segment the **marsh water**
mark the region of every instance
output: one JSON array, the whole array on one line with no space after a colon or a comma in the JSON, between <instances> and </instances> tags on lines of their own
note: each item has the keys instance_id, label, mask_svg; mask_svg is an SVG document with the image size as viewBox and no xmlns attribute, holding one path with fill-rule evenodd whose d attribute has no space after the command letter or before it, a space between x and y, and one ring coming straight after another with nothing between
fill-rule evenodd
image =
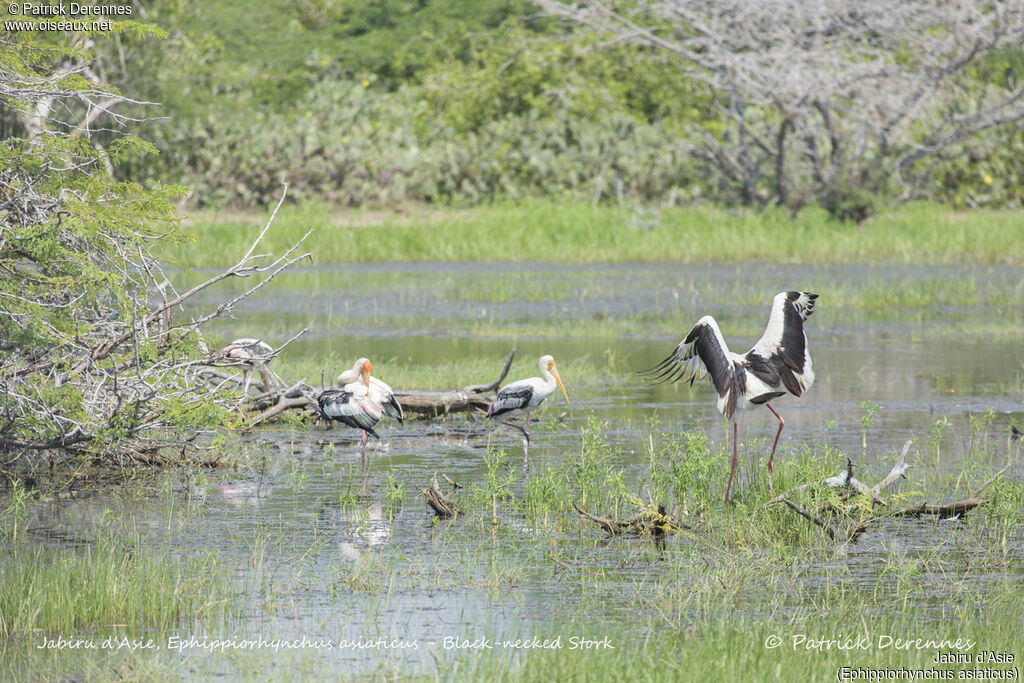
<instances>
[{"instance_id":1,"label":"marsh water","mask_svg":"<svg viewBox=\"0 0 1024 683\"><path fill-rule=\"evenodd\" d=\"M374 361L374 374L388 382L388 366L454 367L439 389L469 384L456 373L460 361L493 362L495 377L511 347L517 352L510 379L535 375L538 355L554 354L570 394L569 408L557 393L538 415L526 466L519 436L471 416L380 424L384 444L371 444L365 473L359 471L357 433L315 425L264 429L233 442L236 467L218 470L163 473L150 488L84 486L72 495L30 503L28 533L35 542L71 545L102 517L137 531L150 547L180 553L216 553L231 566L245 609L226 623L186 625L177 635L216 638L344 638L352 646L343 649L220 653L210 657L200 648L167 656L191 658L193 672L235 675L268 670L353 674L387 671L434 673L470 651L446 648L444 639L596 637L598 624L615 624L625 638L644 635L630 632L638 596L664 580L685 581L685 573L668 573L665 555L683 551L693 540L675 537L662 551L643 541L605 542L597 527L552 535L500 510L497 524L438 523L419 493L437 472L469 485L487 477L487 446L507 449L509 467L522 468L512 487L523 487L531 473L578 452L583 428L596 418L627 478L641 479L647 466L646 443L659 434L705 433L722 468L728 468L726 432L707 382L649 387L632 372L660 362L701 315L714 314L732 350L745 351L760 336L775 292L799 288L820 293L818 309L805 326L818 380L806 397L776 403L786 422L777 459L793 458L803 445L826 443L854 458L861 478L872 483L885 475L904 441L913 438L911 479L895 490L921 490L920 482L967 467L975 485L1007 459L1009 424L1024 425L1024 273L1020 269L895 266L597 265L401 263L311 267L281 276L214 330L225 339L254 335L276 345L304 326L311 331L287 349L284 366L333 369L366 355ZM877 581L877 556L896 547L908 554L949 542L970 553L972 539L958 534L958 521L922 520L879 526L832 560L852 583ZM777 424L767 410L754 410L740 422L738 492L759 476ZM1005 571L1024 579L1024 540L1011 539ZM943 589L937 585L920 609L941 609ZM799 581L812 589L823 574L803 567ZM933 503L951 499L955 491L931 488ZM741 609L757 612L757 596L750 596ZM223 290L195 306L215 305ZM967 462L979 452L988 454L982 462ZM581 574L565 571L566 566L588 568Z\"/></svg>"}]
</instances>

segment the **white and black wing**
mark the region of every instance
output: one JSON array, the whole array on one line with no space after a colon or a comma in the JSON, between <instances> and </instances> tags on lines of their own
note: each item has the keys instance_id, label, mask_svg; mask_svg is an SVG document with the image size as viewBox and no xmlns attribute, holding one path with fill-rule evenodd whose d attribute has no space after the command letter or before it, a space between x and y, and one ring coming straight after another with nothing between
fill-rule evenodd
<instances>
[{"instance_id":1,"label":"white and black wing","mask_svg":"<svg viewBox=\"0 0 1024 683\"><path fill-rule=\"evenodd\" d=\"M770 363L778 374L784 387L795 396L799 396L811 387L815 378L804 329L804 322L814 311L817 294L797 291L780 292L774 297L772 309L764 334L747 355L756 355Z\"/></svg>"},{"instance_id":2,"label":"white and black wing","mask_svg":"<svg viewBox=\"0 0 1024 683\"><path fill-rule=\"evenodd\" d=\"M733 371L728 348L715 319L711 316L704 316L693 327L670 355L655 367L639 372L647 377L652 383L675 382L681 379L692 384L694 380L710 374L712 383L720 396L724 395L731 385Z\"/></svg>"},{"instance_id":3,"label":"white and black wing","mask_svg":"<svg viewBox=\"0 0 1024 683\"><path fill-rule=\"evenodd\" d=\"M379 406L364 396L357 396L355 392L347 388L340 389L329 389L322 392L317 399L322 414L325 418L335 420L354 428L363 430L376 438L380 438L373 429L380 419L382 414Z\"/></svg>"},{"instance_id":4,"label":"white and black wing","mask_svg":"<svg viewBox=\"0 0 1024 683\"><path fill-rule=\"evenodd\" d=\"M402 422L404 421L404 410L396 398L392 389L388 384L372 376L369 379L370 384L369 391L369 398L381 406L385 414L392 418Z\"/></svg>"},{"instance_id":5,"label":"white and black wing","mask_svg":"<svg viewBox=\"0 0 1024 683\"><path fill-rule=\"evenodd\" d=\"M512 383L499 390L487 413L487 418L493 418L512 411L527 409L534 395L535 388L529 380L522 380Z\"/></svg>"}]
</instances>

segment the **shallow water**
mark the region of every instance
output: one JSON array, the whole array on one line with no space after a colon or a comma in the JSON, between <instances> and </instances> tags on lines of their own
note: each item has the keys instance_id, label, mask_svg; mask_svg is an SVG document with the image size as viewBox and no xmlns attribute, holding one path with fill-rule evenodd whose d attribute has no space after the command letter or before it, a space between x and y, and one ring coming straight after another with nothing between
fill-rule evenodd
<instances>
[{"instance_id":1,"label":"shallow water","mask_svg":"<svg viewBox=\"0 0 1024 683\"><path fill-rule=\"evenodd\" d=\"M789 458L801 444L827 442L857 459L866 482L882 477L906 438L917 442L911 457L922 477L959 469L979 438L992 459L978 464L979 482L1006 457L1008 423L1024 424L1024 272L1010 268L703 266L578 266L422 263L313 268L284 275L215 330L226 339L258 335L275 345L307 325L312 332L288 348L290 360L374 358L376 374L387 381L388 362L449 363L464 358L493 358L496 372L511 346L518 350L510 378L535 375L537 356L549 352L561 361L583 357L600 366L612 348L631 370L657 364L701 314L715 314L732 349L745 351L762 331L774 292L795 287L821 293L818 310L806 326L817 379L808 396L776 403L786 422L779 458ZM418 648L361 648L266 655L259 665L286 671L292 664L342 675L394 669L428 673L460 651L443 649L443 637L551 637L574 616L590 624L632 623L631 600L664 579L671 563L649 543L624 541L605 547L597 533L552 538L507 515L496 525L437 526L418 493L438 471L464 483L481 482L488 472L482 457L489 440L509 449L511 463L522 460L522 447L514 433L490 430L481 420L457 416L446 421L381 424L386 443L369 451L367 473L359 473L355 432L311 426L304 433L269 429L236 443L242 466L237 472L166 473L160 493L126 496L122 490L80 489L73 498L30 504L29 536L36 541L74 545L103 515L136 531L153 547L178 552L215 551L237 568L235 578L249 608L243 617L225 625L196 624L177 635L302 637L375 641L379 636L417 643ZM654 417L660 432L701 431L724 452L726 431L708 385L647 387L629 372L615 371L578 382L563 373L573 403L563 421L554 420L566 407L557 394L539 417L525 478L579 448L580 432L591 416L600 419L630 476L641 477L645 467L643 448ZM828 567L805 569L802 581L811 590L827 570L867 589L878 584L879 558L896 548L908 557L947 544L970 553L974 543L954 521L910 520L873 528ZM960 281L980 292L976 305L939 295L929 307L858 306L858 294ZM739 489L764 473L747 463L764 455L777 425L767 410L748 412L741 423ZM239 654L202 658L199 672L239 674L249 665ZM928 436L939 418L948 418L940 464L930 458ZM1006 572L1024 578L1024 543L1018 537L1008 550ZM878 416L865 428L861 406L864 401L880 404ZM386 505L388 486L405 486L401 505ZM593 570L595 578L567 574L551 555L568 566ZM685 539L674 539L663 553L688 553ZM580 323L567 334L545 334L568 320ZM994 414L987 429L971 427L988 410ZM944 588L926 592L940 606ZM212 292L195 309L221 300ZM758 598L750 595L746 609L757 612Z\"/></svg>"}]
</instances>

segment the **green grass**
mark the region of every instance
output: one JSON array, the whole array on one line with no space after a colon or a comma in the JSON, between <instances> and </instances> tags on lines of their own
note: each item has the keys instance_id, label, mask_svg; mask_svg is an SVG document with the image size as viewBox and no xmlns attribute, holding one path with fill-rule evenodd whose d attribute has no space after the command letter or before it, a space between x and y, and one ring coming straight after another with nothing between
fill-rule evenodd
<instances>
[{"instance_id":1,"label":"green grass","mask_svg":"<svg viewBox=\"0 0 1024 683\"><path fill-rule=\"evenodd\" d=\"M888 613L882 616L870 614L865 603L851 599L839 608L804 615L798 620L782 618L763 620L742 616L698 618L671 627L663 626L644 636L619 629L575 621L541 634L541 638L560 639L561 648L487 652L482 656L463 655L454 662L443 664L437 679L442 680L456 673L466 680L668 681L693 680L698 675L714 681L805 681L836 680L839 667L950 670L971 669L974 665L932 665L937 649L948 652L953 648L895 648L895 639L972 640L971 657L985 650L1016 653L1015 664L978 664L977 669L1014 670L1024 647L1024 633L1017 618L1024 606L1020 591L1004 583L979 608L948 623L923 625L918 614ZM598 650L570 649L571 637L599 640L605 637L613 649ZM807 641L834 640L848 645L859 642L868 649L810 648ZM781 639L781 645L771 649L764 644L772 637Z\"/></svg>"},{"instance_id":2,"label":"green grass","mask_svg":"<svg viewBox=\"0 0 1024 683\"><path fill-rule=\"evenodd\" d=\"M141 629L167 630L187 619L216 619L224 614L229 592L215 557L191 558L157 552L110 538L102 537L79 548L57 548L45 546L6 545L0 563L0 641L9 638L69 637L90 633L108 634L129 629L134 633Z\"/></svg>"},{"instance_id":3,"label":"green grass","mask_svg":"<svg viewBox=\"0 0 1024 683\"><path fill-rule=\"evenodd\" d=\"M712 680L835 680L837 667L931 668L936 649L881 647L882 638L971 639L971 654L990 650L1024 655L1024 592L1019 590L1021 525L1024 521L1024 484L1010 475L987 490L993 501L960 521L894 520L878 523L879 532L852 545L830 541L821 531L784 507L762 508L768 497L763 461L741 459L733 504L722 504L728 449L696 431L673 436L651 423L627 444L611 441L601 422L593 419L564 451L526 471L517 457L494 447L481 454L482 465L457 476L465 487L455 494L466 513L461 519L430 524L420 517L422 481L430 471L445 472L443 458L412 480L402 468L360 479L354 471L329 468L330 458L317 458L315 466L287 458L263 509L253 508L224 548L246 594L237 598L209 560L172 560L142 542L101 536L76 549L20 549L8 542L1 550L0 615L20 615L13 642L0 636L0 677L20 680L26 677L164 679L175 674L193 677L339 676L338 653L250 651L219 657L207 653L38 651L22 642L38 628L43 633L91 633L113 625L133 636L197 624L212 637L315 635L351 638L350 624L370 638L393 633L402 637L419 618L404 601L409 595L428 596L434 605L469 600L459 624L438 627L436 636L561 639L562 648L447 651L422 643L419 663L400 662L388 651L371 652L340 674L367 678L461 680L692 680L695 671ZM963 497L975 489L1008 455L1002 444L989 441L993 412L969 420L969 465L962 473L937 464L942 440L912 450L909 480L883 493L894 504ZM571 510L575 500L597 514L627 517L648 500L679 506L687 527L660 549L647 539L605 540L603 532ZM776 460L776 491L821 479L844 468L846 454L821 443L782 449ZM381 503L389 524L412 513L413 536L361 547L359 558L339 554L337 541L371 525L369 504ZM188 535L190 523L203 524L201 511L170 486L159 493L159 521ZM799 639L866 639L868 650L808 649ZM320 466L331 485L313 502L299 495ZM820 486L793 497L810 510L836 498ZM610 642L609 650L569 649L571 637ZM883 462L856 472L869 485L882 477L891 463ZM548 422L534 428L535 443L542 445L557 429ZM765 647L769 635L782 639L779 648ZM867 511L853 507L849 525ZM232 606L217 620L219 605Z\"/></svg>"},{"instance_id":4,"label":"green grass","mask_svg":"<svg viewBox=\"0 0 1024 683\"><path fill-rule=\"evenodd\" d=\"M374 374L396 389L458 389L475 384L487 384L498 378L504 358L494 357L466 356L456 361L437 364L418 363L391 358L373 358ZM594 385L612 376L620 377L636 370L628 355L610 350L601 357L579 357L558 362L559 373L569 388L579 385ZM294 359L282 358L280 364L274 366L275 372L286 378L305 378L308 383L319 387L322 369L326 370L324 381L329 384L336 368L338 373L350 369L353 361L347 358L328 358L322 363L305 358ZM517 355L503 385L515 379L538 375L537 360Z\"/></svg>"},{"instance_id":5,"label":"green grass","mask_svg":"<svg viewBox=\"0 0 1024 683\"><path fill-rule=\"evenodd\" d=\"M340 210L314 204L284 208L261 250L280 253L309 229L315 230L304 247L312 252L316 263L411 261L479 261L516 260L565 263L637 262L660 263L709 262L845 263L1024 264L1020 246L1024 230L1024 214L1006 210L954 211L934 204L909 204L886 211L862 225L833 222L821 210L807 210L794 218L781 211L731 211L712 207L663 209L654 219L635 209L548 200L532 200L518 203L502 202L469 210L412 208L407 214ZM266 215L225 216L210 212L197 215L186 225L196 241L166 248L164 257L189 267L222 267L245 252Z\"/></svg>"}]
</instances>

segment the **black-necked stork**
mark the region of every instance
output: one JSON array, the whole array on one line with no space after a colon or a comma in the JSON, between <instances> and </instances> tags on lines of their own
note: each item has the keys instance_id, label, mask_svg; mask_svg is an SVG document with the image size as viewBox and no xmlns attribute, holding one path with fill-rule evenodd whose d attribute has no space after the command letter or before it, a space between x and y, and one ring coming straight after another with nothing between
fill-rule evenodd
<instances>
[{"instance_id":1,"label":"black-necked stork","mask_svg":"<svg viewBox=\"0 0 1024 683\"><path fill-rule=\"evenodd\" d=\"M273 358L275 352L273 348L261 339L249 338L240 338L232 342L219 351L219 356L243 366L243 393L247 395L254 368L260 372L265 384L264 391L269 391L273 388L269 385L268 370L267 366Z\"/></svg>"},{"instance_id":2,"label":"black-necked stork","mask_svg":"<svg viewBox=\"0 0 1024 683\"><path fill-rule=\"evenodd\" d=\"M541 376L515 381L500 389L489 407L486 417L510 427L516 428L524 434L527 446L529 442L529 423L532 412L558 388L563 394L568 405L569 399L552 355L543 355L538 361ZM525 429L498 419L503 416L512 416L526 414Z\"/></svg>"},{"instance_id":3,"label":"black-necked stork","mask_svg":"<svg viewBox=\"0 0 1024 683\"><path fill-rule=\"evenodd\" d=\"M386 415L400 422L404 422L404 410L396 398L393 390L389 385L375 377L371 376L372 365L368 358L359 358L353 368L340 374L337 379L337 384L342 387L357 381L362 377L366 377L369 397L381 407Z\"/></svg>"},{"instance_id":4,"label":"black-necked stork","mask_svg":"<svg viewBox=\"0 0 1024 683\"><path fill-rule=\"evenodd\" d=\"M725 499L729 500L732 480L737 463L738 416L743 410L764 404L778 420L778 428L768 464L769 488L773 469L773 457L785 422L769 402L788 393L799 397L811 387L815 377L803 324L814 311L817 294L795 291L776 294L765 332L751 350L742 355L730 352L715 319L706 315L698 321L669 357L653 368L643 371L655 383L683 380L692 382L708 373L718 394L717 408L725 418L732 421L734 453Z\"/></svg>"},{"instance_id":5,"label":"black-necked stork","mask_svg":"<svg viewBox=\"0 0 1024 683\"><path fill-rule=\"evenodd\" d=\"M380 420L383 414L383 408L369 396L369 369L361 375L361 381L352 382L339 389L327 389L322 391L317 399L321 414L325 419L338 421L348 426L362 431L361 465L365 466L365 449L369 434L380 441L380 436L372 429Z\"/></svg>"}]
</instances>

